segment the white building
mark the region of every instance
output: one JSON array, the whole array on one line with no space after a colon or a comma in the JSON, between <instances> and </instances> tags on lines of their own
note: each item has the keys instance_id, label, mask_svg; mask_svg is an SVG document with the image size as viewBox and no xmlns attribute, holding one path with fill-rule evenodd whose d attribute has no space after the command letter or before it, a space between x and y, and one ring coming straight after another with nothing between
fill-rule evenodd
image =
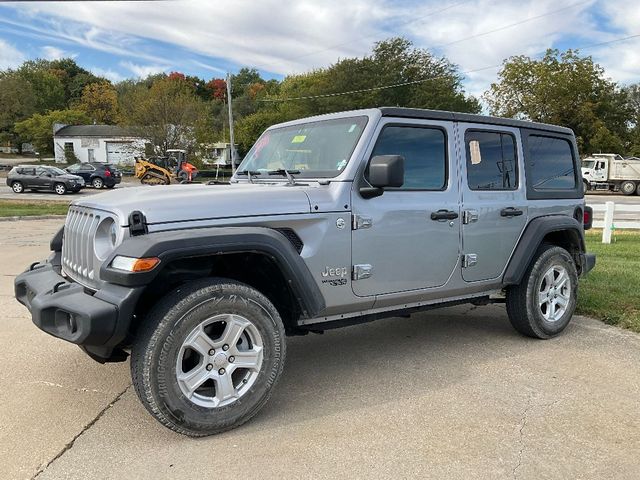
<instances>
[{"instance_id":1,"label":"white building","mask_svg":"<svg viewBox=\"0 0 640 480\"><path fill-rule=\"evenodd\" d=\"M53 128L55 161L63 163L76 158L81 162L98 162L129 165L133 165L135 157L145 156L145 145L149 142L124 128L118 126L104 125L66 125L56 124Z\"/></svg>"}]
</instances>

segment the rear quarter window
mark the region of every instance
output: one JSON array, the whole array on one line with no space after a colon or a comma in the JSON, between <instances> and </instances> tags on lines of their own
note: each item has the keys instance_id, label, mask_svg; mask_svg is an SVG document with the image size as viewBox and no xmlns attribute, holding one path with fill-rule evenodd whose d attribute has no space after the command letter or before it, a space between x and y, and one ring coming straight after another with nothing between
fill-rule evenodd
<instances>
[{"instance_id":1,"label":"rear quarter window","mask_svg":"<svg viewBox=\"0 0 640 480\"><path fill-rule=\"evenodd\" d=\"M529 152L531 168L532 185L535 190L554 190L558 189L567 190L575 189L576 185L574 162L570 143L566 140L557 138L533 135L529 136Z\"/></svg>"},{"instance_id":2,"label":"rear quarter window","mask_svg":"<svg viewBox=\"0 0 640 480\"><path fill-rule=\"evenodd\" d=\"M527 197L534 199L570 198L582 198L582 189L577 177L579 170L576 165L578 157L573 137L569 135L557 135L528 130L526 137L525 159L527 182Z\"/></svg>"}]
</instances>

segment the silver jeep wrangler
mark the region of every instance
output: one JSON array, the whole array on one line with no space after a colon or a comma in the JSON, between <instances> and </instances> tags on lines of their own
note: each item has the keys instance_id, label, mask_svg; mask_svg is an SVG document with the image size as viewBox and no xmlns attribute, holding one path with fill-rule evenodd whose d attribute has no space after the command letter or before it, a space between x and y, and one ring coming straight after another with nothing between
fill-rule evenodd
<instances>
[{"instance_id":1,"label":"silver jeep wrangler","mask_svg":"<svg viewBox=\"0 0 640 480\"><path fill-rule=\"evenodd\" d=\"M52 239L50 259L33 265L15 280L15 297L31 311L33 322L46 333L76 344L99 362L124 361L131 351L131 373L136 392L148 411L162 424L184 435L203 436L226 431L252 418L266 402L283 369L286 351L285 337L461 303L505 302L510 321L521 334L542 339L556 336L568 325L576 306L578 278L595 266L595 256L585 253L584 230L586 217L578 153L572 130L556 126L450 112L395 108L381 108L325 115L276 125L265 131L242 162L229 185L182 185L134 188L73 201L64 226Z\"/></svg>"}]
</instances>

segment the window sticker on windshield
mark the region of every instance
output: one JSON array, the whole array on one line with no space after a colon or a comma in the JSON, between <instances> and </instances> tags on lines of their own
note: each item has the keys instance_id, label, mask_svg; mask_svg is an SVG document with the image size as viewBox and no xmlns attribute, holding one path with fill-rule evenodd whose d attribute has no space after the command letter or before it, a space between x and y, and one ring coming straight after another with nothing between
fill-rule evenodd
<instances>
[{"instance_id":1,"label":"window sticker on windshield","mask_svg":"<svg viewBox=\"0 0 640 480\"><path fill-rule=\"evenodd\" d=\"M348 131L348 133L352 133L355 129L357 126L357 124L352 124Z\"/></svg>"},{"instance_id":2,"label":"window sticker on windshield","mask_svg":"<svg viewBox=\"0 0 640 480\"><path fill-rule=\"evenodd\" d=\"M336 168L338 170L342 170L346 165L348 160L344 159L343 160L337 163Z\"/></svg>"},{"instance_id":3,"label":"window sticker on windshield","mask_svg":"<svg viewBox=\"0 0 640 480\"><path fill-rule=\"evenodd\" d=\"M297 135L295 136L294 136L291 142L292 143L303 143L306 139L306 135Z\"/></svg>"}]
</instances>

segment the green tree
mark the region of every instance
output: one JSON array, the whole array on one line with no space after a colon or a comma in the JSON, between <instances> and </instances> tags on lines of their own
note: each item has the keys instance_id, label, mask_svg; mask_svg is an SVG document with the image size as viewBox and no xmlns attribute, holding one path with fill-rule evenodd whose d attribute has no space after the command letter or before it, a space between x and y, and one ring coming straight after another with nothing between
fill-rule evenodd
<instances>
[{"instance_id":1,"label":"green tree","mask_svg":"<svg viewBox=\"0 0 640 480\"><path fill-rule=\"evenodd\" d=\"M617 85L606 77L604 69L589 57L580 56L578 52L570 50L561 53L557 50L548 50L542 59L536 60L526 56L511 57L504 62L497 80L484 95L492 114L566 126L574 130L582 152L586 154L601 151L620 152L626 135L629 112L625 103L626 97Z\"/></svg>"},{"instance_id":2,"label":"green tree","mask_svg":"<svg viewBox=\"0 0 640 480\"><path fill-rule=\"evenodd\" d=\"M204 103L195 93L192 87L186 81L179 81L163 76L154 81L149 88L133 87L129 93L131 102L126 104L124 123L136 127L142 135L150 140L163 151L172 148L193 148L195 143L195 127L201 117L207 113Z\"/></svg>"},{"instance_id":3,"label":"green tree","mask_svg":"<svg viewBox=\"0 0 640 480\"><path fill-rule=\"evenodd\" d=\"M119 113L117 92L111 83L105 81L98 83L91 83L86 86L83 91L82 96L78 104L78 109L84 111L94 122L104 124L113 124L117 123Z\"/></svg>"},{"instance_id":4,"label":"green tree","mask_svg":"<svg viewBox=\"0 0 640 480\"><path fill-rule=\"evenodd\" d=\"M623 88L625 96L627 109L629 113L629 132L627 140L627 149L629 154L631 155L640 157L640 83L637 83Z\"/></svg>"},{"instance_id":5,"label":"green tree","mask_svg":"<svg viewBox=\"0 0 640 480\"><path fill-rule=\"evenodd\" d=\"M17 70L19 77L30 84L32 89L34 106L37 112L44 113L50 110L55 110L64 109L67 105L63 83L55 71L48 68L48 62L41 60L24 62Z\"/></svg>"},{"instance_id":6,"label":"green tree","mask_svg":"<svg viewBox=\"0 0 640 480\"><path fill-rule=\"evenodd\" d=\"M14 129L17 134L25 141L32 143L39 153L53 153L53 128L54 124L78 125L90 123L90 118L82 111L68 109L52 111L45 114L36 113L26 120L16 123Z\"/></svg>"}]
</instances>

